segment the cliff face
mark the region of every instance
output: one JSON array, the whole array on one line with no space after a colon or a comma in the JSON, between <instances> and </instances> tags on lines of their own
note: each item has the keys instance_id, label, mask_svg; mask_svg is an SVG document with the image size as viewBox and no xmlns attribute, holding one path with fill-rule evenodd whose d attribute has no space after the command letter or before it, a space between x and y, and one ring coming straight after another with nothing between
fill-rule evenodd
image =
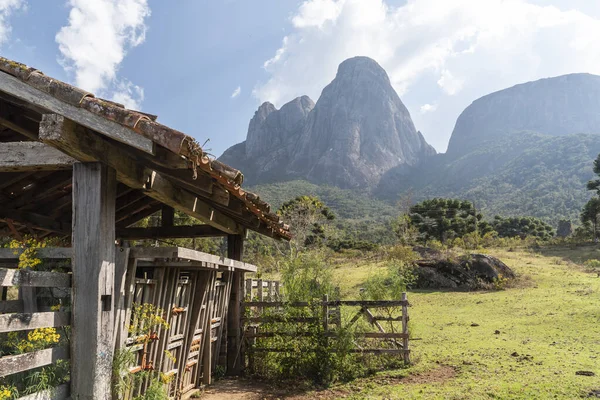
<instances>
[{"instance_id":1,"label":"cliff face","mask_svg":"<svg viewBox=\"0 0 600 400\"><path fill-rule=\"evenodd\" d=\"M408 111L392 87L385 71L374 61L365 57L356 57L345 61L339 67L336 77L323 91L316 105L306 96L295 99L278 110L270 103L262 104L250 122L246 141L227 150L220 159L224 162L239 168L248 174L252 182L265 182L295 178L300 178L344 188L376 186L384 172L400 165L415 166L425 157L435 154L435 150L426 143L421 133L416 131Z\"/></svg>"},{"instance_id":2,"label":"cliff face","mask_svg":"<svg viewBox=\"0 0 600 400\"><path fill-rule=\"evenodd\" d=\"M527 131L556 136L580 133L600 134L600 76L585 74L571 74L522 84L484 96L475 101L460 114L450 140L447 154L451 156L461 156L478 147L483 143L521 131Z\"/></svg>"}]
</instances>

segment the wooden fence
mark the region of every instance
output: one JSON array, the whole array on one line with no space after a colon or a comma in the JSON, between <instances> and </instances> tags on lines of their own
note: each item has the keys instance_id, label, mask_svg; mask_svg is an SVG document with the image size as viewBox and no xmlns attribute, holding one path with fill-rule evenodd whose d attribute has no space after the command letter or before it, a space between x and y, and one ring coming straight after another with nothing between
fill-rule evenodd
<instances>
[{"instance_id":1,"label":"wooden fence","mask_svg":"<svg viewBox=\"0 0 600 400\"><path fill-rule=\"evenodd\" d=\"M2 264L12 266L14 268L0 268L0 285L2 292L2 298L0 302L0 334L5 335L9 332L31 331L42 328L57 328L57 334L66 335L71 319L70 306L71 284L71 274L66 273L23 270L17 269L17 255L12 255L8 261L6 258L10 249L1 249L0 258L4 257ZM35 370L55 363L59 360L69 360L70 350L63 337L56 346L20 354L0 356L0 378ZM53 389L42 391L19 398L25 400L66 399L70 396L69 383L65 383Z\"/></svg>"},{"instance_id":2,"label":"wooden fence","mask_svg":"<svg viewBox=\"0 0 600 400\"><path fill-rule=\"evenodd\" d=\"M320 335L335 340L338 336L338 329L349 329L363 317L373 331L355 331L354 336L354 348L350 351L356 353L389 354L401 355L405 363L410 363L408 300L405 292L400 300L387 301L339 300L330 301L326 296L319 302L287 302L279 300L273 300L274 296L270 296L267 300L261 298L261 290L259 289L256 297L249 289L251 280L247 280L245 301L242 305L245 346L243 354L249 369L253 368L253 357L254 353L287 352L294 351L290 348L280 347L276 348L263 346L260 340L278 337L295 337L310 336L315 333L296 329L291 333L285 330L277 329L278 324L295 324L300 326L308 324L321 324ZM290 308L311 309L310 312L300 313L301 316L291 316L284 311ZM368 346L369 339L380 339L376 347ZM372 310L387 310L387 316ZM350 317L343 321L342 315ZM258 287L263 286L258 279ZM388 328L383 327L387 322ZM347 309L343 313L342 308ZM273 282L268 284L274 286Z\"/></svg>"},{"instance_id":3,"label":"wooden fence","mask_svg":"<svg viewBox=\"0 0 600 400\"><path fill-rule=\"evenodd\" d=\"M282 301L281 292L281 288L283 285L280 281L256 279L246 279L245 284L244 299L248 300L255 299L258 301Z\"/></svg>"},{"instance_id":4,"label":"wooden fence","mask_svg":"<svg viewBox=\"0 0 600 400\"><path fill-rule=\"evenodd\" d=\"M133 352L134 362L124 367L130 376L143 377L118 398L130 399L144 394L151 383L149 374L137 374L143 371L151 371L163 377L169 398L176 399L189 396L203 384L210 384L212 375L219 369L223 371L239 355L229 351L228 346L237 351L241 337L239 311L244 271L255 272L257 267L231 259L180 248L118 248L115 272L114 323L113 348ZM18 255L11 249L0 249L0 285L2 296L0 303L0 345L9 332L31 332L39 328L67 328L71 323L72 273L34 271L27 269L18 269ZM69 339L66 344L22 354L0 354L0 379L53 364L60 360L69 360L75 364L69 357L74 341ZM71 268L72 249L47 248L37 250L36 258L44 259L44 268L63 262L63 267ZM135 317L134 305L151 305L166 324L149 327ZM29 400L65 399L70 396L69 382L56 388L25 397Z\"/></svg>"}]
</instances>

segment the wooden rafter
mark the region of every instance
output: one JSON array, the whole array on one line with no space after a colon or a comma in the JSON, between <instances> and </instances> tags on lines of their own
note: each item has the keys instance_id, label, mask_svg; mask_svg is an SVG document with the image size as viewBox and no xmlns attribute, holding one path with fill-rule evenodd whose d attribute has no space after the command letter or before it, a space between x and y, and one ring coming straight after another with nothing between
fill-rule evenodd
<instances>
[{"instance_id":1,"label":"wooden rafter","mask_svg":"<svg viewBox=\"0 0 600 400\"><path fill-rule=\"evenodd\" d=\"M59 115L53 114L44 115L40 127L40 139L46 143L57 148L75 158L84 162L100 161L113 168L117 171L118 180L135 189L141 189L149 196L163 203L173 207L199 219L204 222L228 233L236 234L242 231L242 227L236 222L213 208L196 195L175 186L161 173L142 166L128 154L105 140L100 136L82 128L73 122Z\"/></svg>"}]
</instances>

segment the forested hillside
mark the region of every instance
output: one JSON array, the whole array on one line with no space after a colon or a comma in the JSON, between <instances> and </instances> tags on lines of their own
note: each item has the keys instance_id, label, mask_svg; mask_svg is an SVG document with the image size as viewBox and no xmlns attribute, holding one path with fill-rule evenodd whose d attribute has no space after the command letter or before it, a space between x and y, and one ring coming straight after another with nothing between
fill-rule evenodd
<instances>
[{"instance_id":1,"label":"forested hillside","mask_svg":"<svg viewBox=\"0 0 600 400\"><path fill-rule=\"evenodd\" d=\"M582 207L591 196L584 186L593 177L592 162L600 152L600 135L586 135L550 136L529 132L518 132L485 143L460 158L452 159L446 155L436 156L432 162L410 171L391 171L388 175L388 184L380 186L376 194L382 198L392 201L404 193L412 191L415 200L439 196L461 198L472 200L488 219L497 214L505 216L526 215L539 217L556 226L559 219L566 218L576 221Z\"/></svg>"}]
</instances>

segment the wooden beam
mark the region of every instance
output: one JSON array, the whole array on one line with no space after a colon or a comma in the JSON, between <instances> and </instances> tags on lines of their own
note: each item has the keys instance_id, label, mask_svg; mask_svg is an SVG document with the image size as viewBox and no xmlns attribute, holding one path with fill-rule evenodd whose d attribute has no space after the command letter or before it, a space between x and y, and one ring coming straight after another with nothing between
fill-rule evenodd
<instances>
[{"instance_id":1,"label":"wooden beam","mask_svg":"<svg viewBox=\"0 0 600 400\"><path fill-rule=\"evenodd\" d=\"M174 226L174 224L175 210L171 207L167 206L163 206L161 210L161 226L164 227L170 227Z\"/></svg>"},{"instance_id":2,"label":"wooden beam","mask_svg":"<svg viewBox=\"0 0 600 400\"><path fill-rule=\"evenodd\" d=\"M115 242L115 231L116 175L114 170L100 163L75 163L73 170L73 319L71 342L71 385L72 397L76 399L111 399L111 379L113 355L114 305L114 280L116 253Z\"/></svg>"},{"instance_id":3,"label":"wooden beam","mask_svg":"<svg viewBox=\"0 0 600 400\"><path fill-rule=\"evenodd\" d=\"M132 228L118 229L116 234L117 238L130 240L151 239L165 239L203 237L213 237L226 236L226 233L209 225L193 225L189 226L176 226L137 228Z\"/></svg>"},{"instance_id":4,"label":"wooden beam","mask_svg":"<svg viewBox=\"0 0 600 400\"><path fill-rule=\"evenodd\" d=\"M116 170L118 180L134 189L143 189L147 195L165 204L181 211L230 234L236 234L241 232L243 228L235 221L207 204L202 198L176 186L164 175L156 171L146 168L135 160L128 154L104 140L99 136L77 127L75 123L58 115L44 115L40 127L40 139L79 160L87 162L100 161Z\"/></svg>"},{"instance_id":5,"label":"wooden beam","mask_svg":"<svg viewBox=\"0 0 600 400\"><path fill-rule=\"evenodd\" d=\"M37 142L8 142L6 143L0 143L0 172L22 172L31 171L71 169L73 164L76 160L54 148L43 143Z\"/></svg>"},{"instance_id":6,"label":"wooden beam","mask_svg":"<svg viewBox=\"0 0 600 400\"><path fill-rule=\"evenodd\" d=\"M32 225L34 227L62 234L67 235L71 232L70 227L61 222L49 217L35 213L5 208L0 208L0 219L11 219L12 221L16 221Z\"/></svg>"},{"instance_id":7,"label":"wooden beam","mask_svg":"<svg viewBox=\"0 0 600 400\"><path fill-rule=\"evenodd\" d=\"M117 123L75 106L65 103L46 93L33 87L6 73L0 73L0 91L7 93L17 98L48 110L53 113L62 115L80 124L101 134L150 154L154 153L154 145L152 141Z\"/></svg>"},{"instance_id":8,"label":"wooden beam","mask_svg":"<svg viewBox=\"0 0 600 400\"><path fill-rule=\"evenodd\" d=\"M8 287L12 286L27 287L71 287L71 275L64 273L41 271L36 271L24 269L14 269L0 268L0 287Z\"/></svg>"},{"instance_id":9,"label":"wooden beam","mask_svg":"<svg viewBox=\"0 0 600 400\"><path fill-rule=\"evenodd\" d=\"M6 314L0 316L0 333L25 330L31 330L40 328L55 327L62 327L70 324L71 313L66 312L38 312L34 313Z\"/></svg>"},{"instance_id":10,"label":"wooden beam","mask_svg":"<svg viewBox=\"0 0 600 400\"><path fill-rule=\"evenodd\" d=\"M26 127L22 125L8 119L3 116L0 116L0 125L1 125L30 139L37 140L37 136L38 130L36 125L36 129L32 129L34 126Z\"/></svg>"},{"instance_id":11,"label":"wooden beam","mask_svg":"<svg viewBox=\"0 0 600 400\"><path fill-rule=\"evenodd\" d=\"M56 361L69 358L69 348L57 347L18 355L1 357L0 360L0 377L2 377L48 365L56 362ZM89 397L90 400L95 397Z\"/></svg>"},{"instance_id":12,"label":"wooden beam","mask_svg":"<svg viewBox=\"0 0 600 400\"><path fill-rule=\"evenodd\" d=\"M70 259L72 256L72 249L68 247L46 247L37 249L36 249L35 253L37 258L46 259ZM17 261L23 249L0 248L0 260L13 260Z\"/></svg>"},{"instance_id":13,"label":"wooden beam","mask_svg":"<svg viewBox=\"0 0 600 400\"><path fill-rule=\"evenodd\" d=\"M215 264L236 269L240 269L249 272L256 272L257 267L251 264L246 263L228 258L218 256L198 251L180 247L136 247L131 249L130 257L150 259L155 258L179 259L204 262Z\"/></svg>"}]
</instances>

